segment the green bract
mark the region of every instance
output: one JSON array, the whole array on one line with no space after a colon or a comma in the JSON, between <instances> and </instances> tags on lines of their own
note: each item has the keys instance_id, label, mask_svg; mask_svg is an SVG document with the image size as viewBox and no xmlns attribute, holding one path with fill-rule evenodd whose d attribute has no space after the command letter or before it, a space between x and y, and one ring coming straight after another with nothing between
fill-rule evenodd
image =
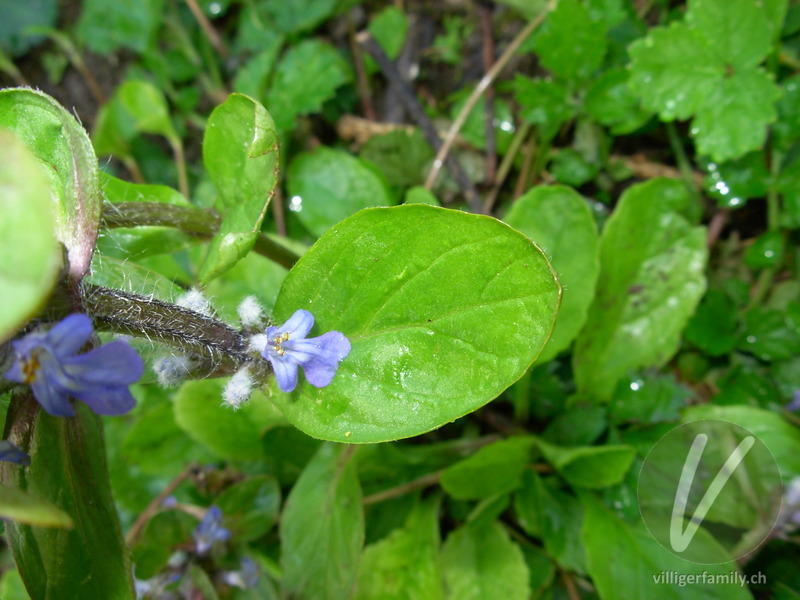
<instances>
[{"instance_id":1,"label":"green bract","mask_svg":"<svg viewBox=\"0 0 800 600\"><path fill-rule=\"evenodd\" d=\"M66 246L70 273L77 278L82 277L88 269L94 248L99 224L102 197L98 182L98 171L97 160L87 134L74 117L52 98L43 93L24 88L0 89L0 126L11 130L44 165L50 181L50 193L54 200L55 207L56 237Z\"/></svg>"},{"instance_id":2,"label":"green bract","mask_svg":"<svg viewBox=\"0 0 800 600\"><path fill-rule=\"evenodd\" d=\"M331 384L322 390L303 382L292 395L275 392L275 400L290 420L306 433L326 439L354 442L373 442L417 435L479 408L517 380L536 358L550 335L560 300L560 286L543 252L525 237L495 219L422 205L408 205L394 208L365 210L338 224L309 250L286 278L275 307L275 322L283 322L300 307L315 314L317 331L341 330L350 340L353 348Z\"/></svg>"}]
</instances>

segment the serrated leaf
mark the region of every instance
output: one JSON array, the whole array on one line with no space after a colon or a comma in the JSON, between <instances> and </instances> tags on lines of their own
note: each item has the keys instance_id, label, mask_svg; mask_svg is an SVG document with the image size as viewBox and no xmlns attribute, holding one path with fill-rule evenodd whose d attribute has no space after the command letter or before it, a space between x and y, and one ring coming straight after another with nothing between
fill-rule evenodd
<instances>
[{"instance_id":1,"label":"serrated leaf","mask_svg":"<svg viewBox=\"0 0 800 600\"><path fill-rule=\"evenodd\" d=\"M449 535L442 548L442 563L445 581L446 597L453 600L527 600L529 572L520 548L511 540L503 527L497 521L468 524L457 529Z\"/></svg>"},{"instance_id":2,"label":"serrated leaf","mask_svg":"<svg viewBox=\"0 0 800 600\"><path fill-rule=\"evenodd\" d=\"M359 559L364 539L364 520L361 492L354 463L351 459L352 447L324 443L308 464L290 493L280 523L283 576L281 584L284 593L293 597L320 600L338 600L351 597L356 581Z\"/></svg>"},{"instance_id":3,"label":"serrated leaf","mask_svg":"<svg viewBox=\"0 0 800 600\"><path fill-rule=\"evenodd\" d=\"M637 99L632 93L628 84L630 73L626 68L608 69L600 76L592 81L587 90L584 102L587 113L600 123L610 128L612 134L619 135L630 133L643 126L651 116L650 112L643 109Z\"/></svg>"},{"instance_id":4,"label":"serrated leaf","mask_svg":"<svg viewBox=\"0 0 800 600\"><path fill-rule=\"evenodd\" d=\"M2 466L3 484L50 502L70 517L75 526L70 530L8 522L7 529L15 560L32 600L55 598L62 600L110 599L133 600L134 596L130 565L109 483L101 420L82 403L75 403L76 416L72 418L53 417L42 411L30 393L17 395L10 408L5 430L7 438L31 456L31 465L23 469L5 462Z\"/></svg>"},{"instance_id":5,"label":"serrated leaf","mask_svg":"<svg viewBox=\"0 0 800 600\"><path fill-rule=\"evenodd\" d=\"M556 75L564 79L571 80L584 79L592 75L602 63L606 48L606 28L599 23L592 21L584 4L574 0L560 0L555 10L549 14L533 44L543 65Z\"/></svg>"},{"instance_id":6,"label":"serrated leaf","mask_svg":"<svg viewBox=\"0 0 800 600\"><path fill-rule=\"evenodd\" d=\"M0 187L3 191L0 197L0 266L0 295L3 299L3 308L0 312L0 341L4 340L34 315L47 298L56 279L61 261L61 252L54 239L55 227L49 180L42 166L20 140L8 131L0 130Z\"/></svg>"},{"instance_id":7,"label":"serrated leaf","mask_svg":"<svg viewBox=\"0 0 800 600\"><path fill-rule=\"evenodd\" d=\"M388 206L394 203L390 196L384 179L363 161L342 151L321 147L311 153L303 153L297 156L290 165L288 175L288 190L291 197L290 209L296 212L299 219L312 233L320 236L337 223L364 208L379 206Z\"/></svg>"},{"instance_id":8,"label":"serrated leaf","mask_svg":"<svg viewBox=\"0 0 800 600\"><path fill-rule=\"evenodd\" d=\"M12 130L18 138L45 166L50 179L50 192L55 208L56 236L67 248L70 273L79 280L88 269L97 237L102 201L102 196L98 181L98 165L89 137L78 121L50 96L28 88L11 88L0 91L0 126Z\"/></svg>"},{"instance_id":9,"label":"serrated leaf","mask_svg":"<svg viewBox=\"0 0 800 600\"><path fill-rule=\"evenodd\" d=\"M492 218L422 205L365 210L338 224L304 255L287 276L276 303L274 319L282 323L301 306L315 314L318 333L337 329L349 337L353 348L330 385L320 390L303 381L291 395L276 392L275 401L290 421L305 432L320 438L353 442L373 442L418 435L472 411L491 400L521 376L537 356L551 332L560 297L560 287L542 251L521 234Z\"/></svg>"},{"instance_id":10,"label":"serrated leaf","mask_svg":"<svg viewBox=\"0 0 800 600\"><path fill-rule=\"evenodd\" d=\"M214 110L209 118L203 142L203 160L205 167L219 194L215 206L223 217L219 232L212 239L207 256L197 275L201 282L206 283L219 276L247 254L253 247L277 182L278 146L275 122L265 108L255 100L241 94L231 94L226 101Z\"/></svg>"},{"instance_id":11,"label":"serrated leaf","mask_svg":"<svg viewBox=\"0 0 800 600\"><path fill-rule=\"evenodd\" d=\"M531 79L518 74L514 81L515 98L522 111L520 115L525 120L538 126L540 133L545 140L551 140L559 131L562 125L571 119L575 113L575 107L571 101L565 86L555 82L542 79Z\"/></svg>"},{"instance_id":12,"label":"serrated leaf","mask_svg":"<svg viewBox=\"0 0 800 600\"><path fill-rule=\"evenodd\" d=\"M682 215L690 201L685 186L676 180L656 179L646 183L631 187L624 193L603 232L600 245L600 273L597 290L585 325L577 339L573 357L573 366L579 391L597 400L608 400L617 381L630 370L642 367L657 366L667 361L678 348L680 334L703 294L706 284L704 272L707 256L704 228L692 226Z\"/></svg>"},{"instance_id":13,"label":"serrated leaf","mask_svg":"<svg viewBox=\"0 0 800 600\"><path fill-rule=\"evenodd\" d=\"M594 220L587 202L573 189L563 186L540 186L532 189L515 201L504 220L510 225L531 238L549 257L564 289L559 313L553 333L538 360L539 364L546 362L568 347L577 335L586 320L588 309L593 297L599 270L599 238Z\"/></svg>"},{"instance_id":14,"label":"serrated leaf","mask_svg":"<svg viewBox=\"0 0 800 600\"><path fill-rule=\"evenodd\" d=\"M281 59L277 67L266 102L281 131L290 131L296 117L317 112L321 109L323 103L334 95L335 90L352 78L349 65L332 46L318 39L309 39L292 46ZM292 5L292 12L297 9Z\"/></svg>"},{"instance_id":15,"label":"serrated leaf","mask_svg":"<svg viewBox=\"0 0 800 600\"><path fill-rule=\"evenodd\" d=\"M764 2L754 2L750 0L690 0L686 20L687 24L704 34L715 60L720 63L728 64L736 71L757 66L771 49L771 28L767 15L767 10Z\"/></svg>"},{"instance_id":16,"label":"serrated leaf","mask_svg":"<svg viewBox=\"0 0 800 600\"><path fill-rule=\"evenodd\" d=\"M365 548L360 564L356 600L373 600L377 598L391 598L395 600L441 600L444 596L439 551L440 542L438 513L441 499L433 497L416 506L408 518L404 527L395 530L385 538Z\"/></svg>"}]
</instances>

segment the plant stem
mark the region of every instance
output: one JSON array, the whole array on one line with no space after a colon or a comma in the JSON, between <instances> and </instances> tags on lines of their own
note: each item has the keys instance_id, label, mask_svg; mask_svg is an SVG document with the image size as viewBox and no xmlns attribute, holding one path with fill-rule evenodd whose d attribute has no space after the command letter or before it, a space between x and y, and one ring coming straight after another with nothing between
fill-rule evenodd
<instances>
[{"instance_id":1,"label":"plant stem","mask_svg":"<svg viewBox=\"0 0 800 600\"><path fill-rule=\"evenodd\" d=\"M667 122L665 125L670 145L676 160L682 178L692 198L696 200L698 196L697 188L695 184L694 173L687 155L677 132L675 125L671 122Z\"/></svg>"},{"instance_id":2,"label":"plant stem","mask_svg":"<svg viewBox=\"0 0 800 600\"><path fill-rule=\"evenodd\" d=\"M88 284L83 285L85 309L98 330L146 338L152 341L158 341L200 358L202 364L197 367L197 375L210 376L222 376L231 374L244 365L255 362L248 351L248 342L243 333L234 329L218 319L150 297ZM266 362L260 361L253 365L265 375L268 368Z\"/></svg>"},{"instance_id":3,"label":"plant stem","mask_svg":"<svg viewBox=\"0 0 800 600\"><path fill-rule=\"evenodd\" d=\"M127 533L125 537L126 544L131 547L137 543L147 524L157 512L166 498L170 496L179 486L182 482L188 478L197 467L194 463L190 463L175 477L157 497L153 499L141 514L137 518Z\"/></svg>"},{"instance_id":4,"label":"plant stem","mask_svg":"<svg viewBox=\"0 0 800 600\"><path fill-rule=\"evenodd\" d=\"M102 217L104 225L110 228L148 226L162 226L173 227L187 234L205 238L214 236L219 230L222 221L218 216L193 206L183 206L152 202L125 202L113 204L109 203L104 204ZM263 234L258 234L253 250L289 270L299 260L299 256L289 249Z\"/></svg>"},{"instance_id":5,"label":"plant stem","mask_svg":"<svg viewBox=\"0 0 800 600\"><path fill-rule=\"evenodd\" d=\"M437 154L425 183L425 187L430 190L435 182L447 156L461 129L480 98L500 73L519 47L538 27L544 20L548 12L544 11L529 23L512 41L500 57L478 83L467 100L448 131L443 143Z\"/></svg>"}]
</instances>

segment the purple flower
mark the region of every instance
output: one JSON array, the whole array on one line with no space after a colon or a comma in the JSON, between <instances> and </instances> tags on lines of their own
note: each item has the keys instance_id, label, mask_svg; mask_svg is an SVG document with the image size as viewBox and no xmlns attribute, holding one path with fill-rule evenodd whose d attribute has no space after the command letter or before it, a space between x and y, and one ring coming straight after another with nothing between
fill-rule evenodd
<instances>
[{"instance_id":1,"label":"purple flower","mask_svg":"<svg viewBox=\"0 0 800 600\"><path fill-rule=\"evenodd\" d=\"M144 369L142 360L133 348L125 341L114 341L83 354L77 354L93 333L91 320L84 314L72 314L62 320L46 333L32 333L11 343L16 355L15 361L5 376L9 380L30 385L34 395L45 411L54 416L74 416L74 410L70 402L70 397L85 402L93 412L102 415L117 415L125 413L133 408L135 400L127 387L140 378Z\"/></svg>"},{"instance_id":2,"label":"purple flower","mask_svg":"<svg viewBox=\"0 0 800 600\"><path fill-rule=\"evenodd\" d=\"M271 326L266 329L267 343L261 355L271 363L280 389L285 392L292 392L297 385L298 375L298 366L302 366L307 380L316 387L324 387L332 381L340 362L349 354L351 347L349 340L341 332L332 331L315 338L306 338L314 323L314 317L310 312L301 309L296 311L288 321L279 327Z\"/></svg>"},{"instance_id":3,"label":"purple flower","mask_svg":"<svg viewBox=\"0 0 800 600\"><path fill-rule=\"evenodd\" d=\"M223 576L223 581L229 585L235 587L245 590L255 588L258 584L260 577L259 569L255 562L248 558L241 559L241 569L237 571L233 571L225 572Z\"/></svg>"},{"instance_id":4,"label":"purple flower","mask_svg":"<svg viewBox=\"0 0 800 600\"><path fill-rule=\"evenodd\" d=\"M198 555L204 555L209 551L215 542L223 542L228 540L231 534L230 531L222 526L222 513L218 506L211 506L207 511L202 521L192 533L196 546L196 551Z\"/></svg>"},{"instance_id":5,"label":"purple flower","mask_svg":"<svg viewBox=\"0 0 800 600\"><path fill-rule=\"evenodd\" d=\"M6 440L2 440L0 443L0 461L10 462L26 466L30 464L30 456L14 444Z\"/></svg>"}]
</instances>

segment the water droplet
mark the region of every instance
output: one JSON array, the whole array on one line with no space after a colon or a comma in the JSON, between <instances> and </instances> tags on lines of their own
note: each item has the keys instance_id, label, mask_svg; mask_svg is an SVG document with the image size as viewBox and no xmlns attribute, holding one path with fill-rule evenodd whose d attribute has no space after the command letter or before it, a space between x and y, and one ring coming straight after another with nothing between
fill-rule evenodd
<instances>
[{"instance_id":1,"label":"water droplet","mask_svg":"<svg viewBox=\"0 0 800 600\"><path fill-rule=\"evenodd\" d=\"M302 209L302 198L299 196L293 196L290 200L289 209L294 212L300 212Z\"/></svg>"},{"instance_id":2,"label":"water droplet","mask_svg":"<svg viewBox=\"0 0 800 600\"><path fill-rule=\"evenodd\" d=\"M644 382L638 381L634 381L630 383L630 389L634 391L638 391L642 386Z\"/></svg>"},{"instance_id":3,"label":"water droplet","mask_svg":"<svg viewBox=\"0 0 800 600\"><path fill-rule=\"evenodd\" d=\"M218 2L213 2L209 4L208 8L209 12L213 15L218 15L222 11L222 7L220 3Z\"/></svg>"},{"instance_id":4,"label":"water droplet","mask_svg":"<svg viewBox=\"0 0 800 600\"><path fill-rule=\"evenodd\" d=\"M751 344L754 344L757 340L756 336L750 335L748 337L747 335L746 341Z\"/></svg>"}]
</instances>

